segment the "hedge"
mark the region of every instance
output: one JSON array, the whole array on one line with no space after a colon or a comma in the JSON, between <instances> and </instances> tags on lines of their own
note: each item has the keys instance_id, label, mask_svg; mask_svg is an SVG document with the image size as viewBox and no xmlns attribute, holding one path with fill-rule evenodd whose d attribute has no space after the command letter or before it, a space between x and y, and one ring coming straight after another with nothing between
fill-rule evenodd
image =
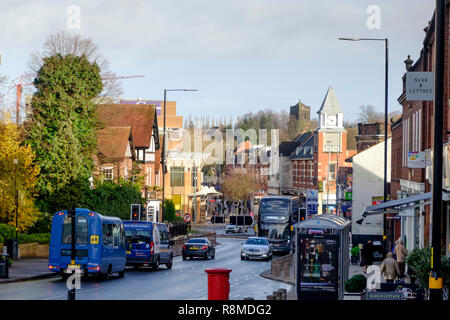
<instances>
[{"instance_id":1,"label":"hedge","mask_svg":"<svg viewBox=\"0 0 450 320\"><path fill-rule=\"evenodd\" d=\"M37 242L40 244L49 244L50 242L50 233L41 233L37 234L18 234L18 239L19 243L32 243ZM0 223L0 243L4 243L4 240L9 239L15 239L15 228L12 226L6 224Z\"/></svg>"}]
</instances>

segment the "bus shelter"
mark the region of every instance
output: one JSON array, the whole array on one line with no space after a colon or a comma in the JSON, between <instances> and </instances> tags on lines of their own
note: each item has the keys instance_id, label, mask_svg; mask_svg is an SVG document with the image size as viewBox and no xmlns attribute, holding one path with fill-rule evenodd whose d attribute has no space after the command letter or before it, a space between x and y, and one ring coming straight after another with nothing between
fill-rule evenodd
<instances>
[{"instance_id":1,"label":"bus shelter","mask_svg":"<svg viewBox=\"0 0 450 320\"><path fill-rule=\"evenodd\" d=\"M332 214L322 214L309 219L294 224L296 244L295 264L296 268L295 279L297 300L336 300L343 299L344 289L344 284L348 278L349 268L349 230L351 222L342 217Z\"/></svg>"}]
</instances>

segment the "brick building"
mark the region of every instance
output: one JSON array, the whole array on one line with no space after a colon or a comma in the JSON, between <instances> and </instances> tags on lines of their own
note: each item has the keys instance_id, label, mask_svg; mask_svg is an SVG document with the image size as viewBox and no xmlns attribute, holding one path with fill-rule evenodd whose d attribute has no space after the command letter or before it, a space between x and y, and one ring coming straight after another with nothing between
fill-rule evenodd
<instances>
[{"instance_id":1,"label":"brick building","mask_svg":"<svg viewBox=\"0 0 450 320\"><path fill-rule=\"evenodd\" d=\"M390 196L394 201L382 205L395 213L387 217L389 233L387 234L391 242L396 239L402 237L409 251L418 246L424 247L431 244L431 209L432 173L433 169L431 161L434 145L434 101L407 101L406 96L406 74L402 77L403 85L403 90L398 100L402 107L402 117L392 124L392 164ZM434 16L424 30L425 36L422 49L416 62L412 61L409 56L405 61L407 72L427 72L435 70L435 21ZM450 96L449 59L450 46L447 40L445 49L444 84L444 116L443 130L444 150L443 187L447 192L450 188L449 129L449 100ZM444 212L441 223L442 227L442 241L443 247L449 256L449 243L450 223L449 219L448 192L443 193L443 204ZM414 165L409 160L409 152L418 152L425 156L425 163L419 166ZM445 37L449 39L449 10L450 4L446 4L446 26Z\"/></svg>"},{"instance_id":2,"label":"brick building","mask_svg":"<svg viewBox=\"0 0 450 320\"><path fill-rule=\"evenodd\" d=\"M336 181L338 172L340 167L351 167L351 163L344 162L345 160L355 154L357 150L348 150L347 145L347 131L343 125L343 112L338 101L333 88L330 86L326 94L322 104L318 112L319 127L312 133L305 133L306 136L304 142L296 148L295 152L291 155L291 161L293 161L293 186L298 189L300 193L305 194L307 189L315 189L319 188L319 214L335 210L336 202Z\"/></svg>"}]
</instances>

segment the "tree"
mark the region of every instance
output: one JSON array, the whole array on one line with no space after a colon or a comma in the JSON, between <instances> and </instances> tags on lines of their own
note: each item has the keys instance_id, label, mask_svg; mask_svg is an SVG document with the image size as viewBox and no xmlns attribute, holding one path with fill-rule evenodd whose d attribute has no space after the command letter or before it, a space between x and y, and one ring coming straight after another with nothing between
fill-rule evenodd
<instances>
[{"instance_id":1,"label":"tree","mask_svg":"<svg viewBox=\"0 0 450 320\"><path fill-rule=\"evenodd\" d=\"M384 114L385 113L376 111L374 106L372 105L364 105L359 107L360 111L358 114L358 118L357 121L364 124L373 123L380 121L384 121Z\"/></svg>"},{"instance_id":2,"label":"tree","mask_svg":"<svg viewBox=\"0 0 450 320\"><path fill-rule=\"evenodd\" d=\"M222 184L222 188L224 197L233 201L243 201L243 203L247 203L245 201L250 194L255 191L259 190L259 185L251 174L240 170L235 170L230 176L226 176Z\"/></svg>"},{"instance_id":3,"label":"tree","mask_svg":"<svg viewBox=\"0 0 450 320\"><path fill-rule=\"evenodd\" d=\"M95 64L100 68L100 72L103 84L103 90L97 98L99 103L106 102L123 94L120 82L116 79L117 75L109 70L109 63L99 52L99 48L91 39L82 37L81 35L72 33L65 31L60 31L60 32L49 35L44 44L41 51L37 51L31 55L31 60L28 64L28 73L34 78L43 65L46 58L51 56L60 55L64 57L70 55L80 57L84 56L91 64Z\"/></svg>"},{"instance_id":4,"label":"tree","mask_svg":"<svg viewBox=\"0 0 450 320\"><path fill-rule=\"evenodd\" d=\"M36 90L31 102L32 112L28 129L29 137L27 141L36 153L36 160L41 167L38 185L39 193L38 205L43 212L52 212L75 205L82 197L81 188L92 174L93 164L92 156L96 149L96 131L100 125L97 119L93 99L99 95L103 88L100 76L100 68L96 63L92 63L84 56L79 57L70 54L65 56L58 54L43 59L44 63L38 72L34 82Z\"/></svg>"},{"instance_id":5,"label":"tree","mask_svg":"<svg viewBox=\"0 0 450 320\"><path fill-rule=\"evenodd\" d=\"M95 188L91 189L87 184L83 185L82 190L82 198L80 202L80 206L105 215L118 217L124 220L129 220L131 204L138 204L145 205L145 201L142 197L141 186L139 183L135 183L131 181L126 181L120 178L119 183L100 179L95 179L94 184Z\"/></svg>"},{"instance_id":6,"label":"tree","mask_svg":"<svg viewBox=\"0 0 450 320\"><path fill-rule=\"evenodd\" d=\"M0 223L4 223L15 226L16 222L16 193L18 201L18 231L23 231L32 225L37 219L39 212L34 203L35 189L39 172L39 168L34 161L35 159L35 154L29 145L22 143L21 130L17 125L8 120L0 122Z\"/></svg>"}]
</instances>

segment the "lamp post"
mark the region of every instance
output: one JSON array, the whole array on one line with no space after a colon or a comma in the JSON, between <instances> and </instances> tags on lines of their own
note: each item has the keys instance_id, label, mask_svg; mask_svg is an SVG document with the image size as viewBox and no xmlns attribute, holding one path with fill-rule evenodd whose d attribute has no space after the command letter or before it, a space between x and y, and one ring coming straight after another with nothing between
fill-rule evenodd
<instances>
[{"instance_id":1,"label":"lamp post","mask_svg":"<svg viewBox=\"0 0 450 320\"><path fill-rule=\"evenodd\" d=\"M15 234L17 244L18 242L18 204L19 206L18 199L17 178L17 171L18 159L14 159L13 161L15 166L14 180L15 190L15 217L16 223L15 227L16 231Z\"/></svg>"},{"instance_id":2,"label":"lamp post","mask_svg":"<svg viewBox=\"0 0 450 320\"><path fill-rule=\"evenodd\" d=\"M384 189L383 202L386 202L388 190L387 189L387 155L388 143L387 145L388 138L387 134L388 120L388 65L389 51L388 53L389 45L388 38L359 38L355 37L353 38L339 38L339 40L350 41L383 41L385 44L385 125L384 132L385 136L384 153ZM386 216L387 215L383 214L383 237L385 237L386 231Z\"/></svg>"},{"instance_id":3,"label":"lamp post","mask_svg":"<svg viewBox=\"0 0 450 320\"><path fill-rule=\"evenodd\" d=\"M166 149L166 100L167 92L170 91L199 91L196 89L164 89L164 104L163 109L164 107L163 126L163 137L162 158L162 162L161 160L163 177L162 194L162 215L164 218L165 214L165 185L166 163L166 155L165 157Z\"/></svg>"}]
</instances>

